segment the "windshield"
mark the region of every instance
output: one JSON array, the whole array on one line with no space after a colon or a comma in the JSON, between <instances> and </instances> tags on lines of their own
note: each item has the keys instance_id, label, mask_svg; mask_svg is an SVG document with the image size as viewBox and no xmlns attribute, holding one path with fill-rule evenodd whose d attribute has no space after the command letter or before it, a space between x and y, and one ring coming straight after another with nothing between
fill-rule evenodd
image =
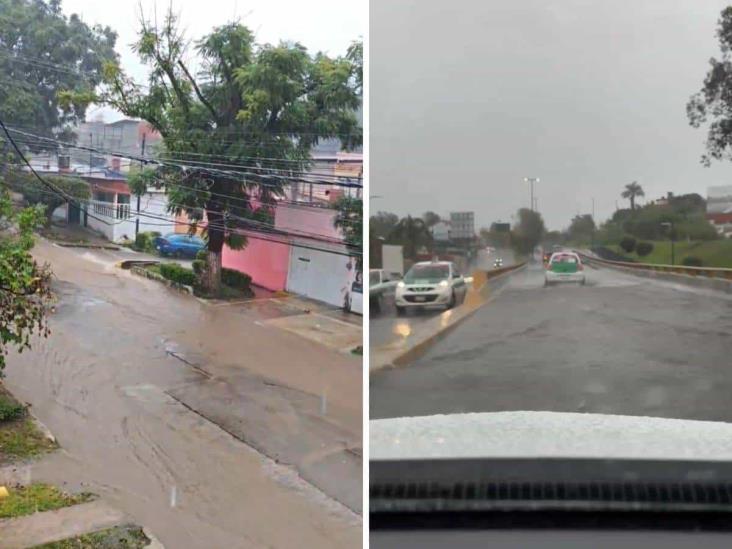
<instances>
[{"instance_id":1,"label":"windshield","mask_svg":"<svg viewBox=\"0 0 732 549\"><path fill-rule=\"evenodd\" d=\"M370 318L370 420L382 435L374 444L391 445L392 452L371 450L371 456L417 455L445 458L451 454L536 457L540 455L670 459L720 457L712 444L696 444L711 434L700 421L727 432L732 421L732 241L732 185L712 175L732 167L732 9L728 2L672 3L662 21L647 11L662 0L629 3L627 13L611 12L594 2L555 2L545 11L507 0L477 3L460 0L452 5L464 15L458 23L445 17L434 0L404 8L403 3L374 0L372 23L383 35L372 35L370 127L379 152L371 160L371 225L376 259L385 263L396 246L403 262L438 260L453 263L465 277L465 292L454 279L447 285L428 284L448 277L448 269L419 264L410 269L392 301L384 300ZM428 63L421 40L440 35L441 63ZM588 21L604 21L611 16L613 31L588 41ZM401 81L416 84L378 90L378 82L390 82L398 65ZM496 47L495 37L510 38L511 48ZM683 100L663 101L658 88ZM693 432L685 440L677 420ZM558 40L534 40L535 32ZM648 175L663 173L663 185ZM633 35L632 46L620 36ZM465 35L478 37L466 46Z\"/></svg>"},{"instance_id":2,"label":"windshield","mask_svg":"<svg viewBox=\"0 0 732 549\"><path fill-rule=\"evenodd\" d=\"M448 265L414 265L407 273L404 278L404 282L407 283L423 282L432 283L439 282L450 277L450 270Z\"/></svg>"}]
</instances>

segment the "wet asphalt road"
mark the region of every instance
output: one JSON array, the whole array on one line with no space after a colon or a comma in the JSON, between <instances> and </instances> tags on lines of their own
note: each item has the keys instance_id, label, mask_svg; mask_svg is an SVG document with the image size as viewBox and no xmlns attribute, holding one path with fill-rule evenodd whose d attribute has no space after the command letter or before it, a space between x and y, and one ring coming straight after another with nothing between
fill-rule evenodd
<instances>
[{"instance_id":1,"label":"wet asphalt road","mask_svg":"<svg viewBox=\"0 0 732 549\"><path fill-rule=\"evenodd\" d=\"M617 414L705 420L732 421L732 295L637 277L608 269L588 269L588 284L544 288L542 267L534 265L513 276L497 296L415 363L401 368L382 371L370 376L370 418L477 412L514 411L520 410Z\"/></svg>"},{"instance_id":2,"label":"wet asphalt road","mask_svg":"<svg viewBox=\"0 0 732 549\"><path fill-rule=\"evenodd\" d=\"M444 308L437 308L412 311L408 311L405 317L397 317L394 304L393 293L382 299L380 310L376 311L371 308L370 313L369 340L372 348L387 344L393 340L402 337L404 329L412 330L415 326L432 318L444 312ZM476 269L489 270L493 268L495 259L499 257L503 259L505 267L515 262L512 250L498 250L490 254L480 250L475 264L469 271L466 276Z\"/></svg>"},{"instance_id":3,"label":"wet asphalt road","mask_svg":"<svg viewBox=\"0 0 732 549\"><path fill-rule=\"evenodd\" d=\"M167 548L270 547L355 547L361 544L361 518L345 506L361 497L361 468L357 454L361 441L361 364L358 358L332 350L263 322L284 312L267 300L248 304L206 304L115 267L115 252L59 248L41 240L33 250L38 260L51 262L59 302L50 320L52 332L48 339L34 341L33 350L9 356L5 384L16 396L27 403L60 441L61 450L33 464L33 478L67 487L95 492L157 536Z\"/></svg>"}]
</instances>

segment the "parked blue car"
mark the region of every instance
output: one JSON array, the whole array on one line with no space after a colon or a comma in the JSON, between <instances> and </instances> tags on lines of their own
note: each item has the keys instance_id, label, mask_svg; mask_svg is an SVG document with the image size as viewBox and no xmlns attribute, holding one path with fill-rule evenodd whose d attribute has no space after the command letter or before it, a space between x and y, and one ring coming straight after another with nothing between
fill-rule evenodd
<instances>
[{"instance_id":1,"label":"parked blue car","mask_svg":"<svg viewBox=\"0 0 732 549\"><path fill-rule=\"evenodd\" d=\"M178 233L171 233L164 236L156 238L153 243L161 256L188 257L194 258L198 252L205 249L206 245L205 241L198 236Z\"/></svg>"}]
</instances>

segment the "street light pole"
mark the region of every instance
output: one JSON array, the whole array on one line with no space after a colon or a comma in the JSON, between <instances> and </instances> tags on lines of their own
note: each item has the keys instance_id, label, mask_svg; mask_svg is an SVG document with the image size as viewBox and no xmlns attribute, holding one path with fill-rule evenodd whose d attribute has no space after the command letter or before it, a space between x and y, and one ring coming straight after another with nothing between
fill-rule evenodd
<instances>
[{"instance_id":1,"label":"street light pole","mask_svg":"<svg viewBox=\"0 0 732 549\"><path fill-rule=\"evenodd\" d=\"M137 197L136 211L135 232L135 237L137 238L139 231L140 210L141 204L141 196L138 192ZM146 133L143 133L142 137L141 150L141 170L144 170L145 165L144 161L146 140Z\"/></svg>"},{"instance_id":2,"label":"street light pole","mask_svg":"<svg viewBox=\"0 0 732 549\"><path fill-rule=\"evenodd\" d=\"M530 185L530 207L531 211L534 211L534 184L539 182L541 180L538 178L530 177L526 177L525 176L524 181L529 183Z\"/></svg>"},{"instance_id":3,"label":"street light pole","mask_svg":"<svg viewBox=\"0 0 732 549\"><path fill-rule=\"evenodd\" d=\"M592 198L592 218L593 226L591 236L591 249L594 249L595 239L596 224L595 217L595 200L593 196Z\"/></svg>"}]
</instances>

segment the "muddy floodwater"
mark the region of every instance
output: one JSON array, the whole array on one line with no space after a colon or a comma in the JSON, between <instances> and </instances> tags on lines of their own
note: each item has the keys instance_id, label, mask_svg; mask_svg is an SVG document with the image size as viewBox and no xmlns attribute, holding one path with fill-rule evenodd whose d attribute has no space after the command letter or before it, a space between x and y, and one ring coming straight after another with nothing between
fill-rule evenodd
<instances>
[{"instance_id":1,"label":"muddy floodwater","mask_svg":"<svg viewBox=\"0 0 732 549\"><path fill-rule=\"evenodd\" d=\"M34 251L39 260L49 262L56 276L53 284L59 300L51 320L51 337L35 341L32 351L9 357L6 384L46 424L58 439L62 449L33 467L35 478L98 493L172 548L255 547L361 547L361 359L338 351L267 322L303 312L273 300L263 299L248 303L211 305L115 267L119 255L112 251L62 248L41 240Z\"/></svg>"}]
</instances>

